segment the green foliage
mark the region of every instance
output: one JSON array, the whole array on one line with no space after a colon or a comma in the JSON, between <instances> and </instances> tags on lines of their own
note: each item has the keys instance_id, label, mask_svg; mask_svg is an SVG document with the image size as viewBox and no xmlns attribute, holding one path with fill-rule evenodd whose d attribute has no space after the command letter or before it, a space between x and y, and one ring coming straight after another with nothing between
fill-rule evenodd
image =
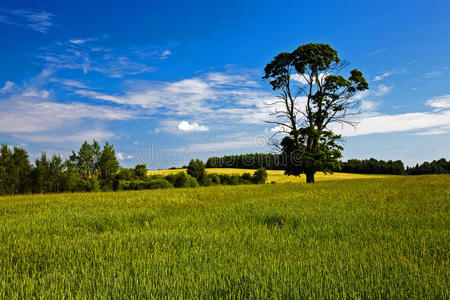
<instances>
[{"instance_id":1,"label":"green foliage","mask_svg":"<svg viewBox=\"0 0 450 300\"><path fill-rule=\"evenodd\" d=\"M276 110L277 121L268 121L289 130L289 136L285 137L281 143L283 155L286 159L285 174L298 176L302 173L306 174L307 182L314 182L314 174L318 171L329 172L339 167L339 160L343 149L338 143L341 137L330 130L329 125L334 122L346 122L347 110L354 108L357 104L352 99L356 92L367 90L369 85L360 71L356 69L350 70L350 75L347 79L340 75L346 64L339 59L337 52L330 45L310 43L299 47L291 53L284 52L279 54L266 66L264 79L267 79L274 90L280 91L279 98L280 100L272 104L281 103L285 110ZM292 85L291 75L298 75L304 82L299 86ZM301 108L296 99L300 94L306 98L306 104Z\"/></svg>"},{"instance_id":2,"label":"green foliage","mask_svg":"<svg viewBox=\"0 0 450 300\"><path fill-rule=\"evenodd\" d=\"M187 168L187 174L191 175L193 177L198 181L200 181L206 174L205 166L203 162L199 159L191 159Z\"/></svg>"},{"instance_id":3,"label":"green foliage","mask_svg":"<svg viewBox=\"0 0 450 300\"><path fill-rule=\"evenodd\" d=\"M255 171L253 175L253 179L254 183L259 184L265 184L266 181L268 176L267 171L263 168L259 168L259 169Z\"/></svg>"},{"instance_id":4,"label":"green foliage","mask_svg":"<svg viewBox=\"0 0 450 300\"><path fill-rule=\"evenodd\" d=\"M7 145L2 145L0 152L0 185L1 183L0 191L5 194L14 194L27 193L31 192L31 181L30 179L31 165L28 158L28 153L23 149L18 147L14 147L12 152Z\"/></svg>"},{"instance_id":5,"label":"green foliage","mask_svg":"<svg viewBox=\"0 0 450 300\"><path fill-rule=\"evenodd\" d=\"M169 188L174 186L170 183L170 182L163 178L151 178L144 181L145 180L121 180L119 181L117 186L117 190L121 190L125 191L130 190L135 190L156 189Z\"/></svg>"},{"instance_id":6,"label":"green foliage","mask_svg":"<svg viewBox=\"0 0 450 300\"><path fill-rule=\"evenodd\" d=\"M417 165L413 167L409 167L406 169L406 173L410 175L434 174L450 174L450 160L447 161L445 158L442 158L438 160L434 160L430 163L431 162L425 162L420 165L418 163Z\"/></svg>"},{"instance_id":7,"label":"green foliage","mask_svg":"<svg viewBox=\"0 0 450 300\"><path fill-rule=\"evenodd\" d=\"M404 166L401 160L393 161L392 160L386 161L382 160L378 160L371 158L366 160L352 159L345 162L341 162L341 171L349 173L372 174L389 174L400 175L404 173Z\"/></svg>"},{"instance_id":8,"label":"green foliage","mask_svg":"<svg viewBox=\"0 0 450 300\"><path fill-rule=\"evenodd\" d=\"M230 168L253 169L264 168L268 170L283 170L285 165L282 155L278 154L270 153L256 153L252 154L248 154L232 155L220 157L210 157L207 161L206 168Z\"/></svg>"},{"instance_id":9,"label":"green foliage","mask_svg":"<svg viewBox=\"0 0 450 300\"><path fill-rule=\"evenodd\" d=\"M102 183L103 189L107 190L111 190L113 188L114 180L115 176L118 171L120 167L118 160L117 160L115 151L112 145L106 142L100 155L98 162L98 170L100 174L99 177Z\"/></svg>"},{"instance_id":10,"label":"green foliage","mask_svg":"<svg viewBox=\"0 0 450 300\"><path fill-rule=\"evenodd\" d=\"M175 175L173 179L173 186L177 188L191 187L195 187L199 185L196 179L190 175L183 172L180 172Z\"/></svg>"},{"instance_id":11,"label":"green foliage","mask_svg":"<svg viewBox=\"0 0 450 300\"><path fill-rule=\"evenodd\" d=\"M209 188L127 192L115 192L9 196L0 198L0 299L66 299L121 298L164 299L349 299L448 299L450 295L448 284L448 268L450 245L448 241L450 208L448 199L449 179L447 175L392 177L381 179L319 182L315 185L288 184L239 186L214 186Z\"/></svg>"},{"instance_id":12,"label":"green foliage","mask_svg":"<svg viewBox=\"0 0 450 300\"><path fill-rule=\"evenodd\" d=\"M210 179L212 184L218 185L216 184L221 184L221 179L219 175L214 173L208 173L207 175Z\"/></svg>"},{"instance_id":13,"label":"green foliage","mask_svg":"<svg viewBox=\"0 0 450 300\"><path fill-rule=\"evenodd\" d=\"M134 173L135 177L139 178L141 180L145 180L147 176L147 166L144 164L137 164L134 169Z\"/></svg>"}]
</instances>

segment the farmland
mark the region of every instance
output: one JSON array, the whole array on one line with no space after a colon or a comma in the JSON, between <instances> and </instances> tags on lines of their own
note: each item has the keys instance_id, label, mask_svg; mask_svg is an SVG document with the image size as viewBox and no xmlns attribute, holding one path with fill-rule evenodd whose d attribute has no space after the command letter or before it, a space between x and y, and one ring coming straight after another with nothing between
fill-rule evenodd
<instances>
[{"instance_id":1,"label":"farmland","mask_svg":"<svg viewBox=\"0 0 450 300\"><path fill-rule=\"evenodd\" d=\"M316 180L319 181L344 180L351 179L366 179L383 178L392 177L392 175L379 175L355 174L336 172L332 174L325 174L319 171L316 175ZM305 183L305 177L303 176L300 177L284 175L284 171L280 170L267 170L268 176L267 180L269 183L273 182L278 183ZM243 169L231 168L206 168L207 173L226 174L230 175L235 174L241 175L246 172L252 173L256 170ZM154 170L148 171L148 175L164 175L175 174L182 171L185 173L186 169L171 169L169 170Z\"/></svg>"},{"instance_id":2,"label":"farmland","mask_svg":"<svg viewBox=\"0 0 450 300\"><path fill-rule=\"evenodd\" d=\"M358 179L321 181L322 175L317 177L317 184L279 183L287 180L275 172L269 172L269 180L278 184L239 186L219 186L141 191L8 196L0 198L0 298L5 299L37 297L41 298L146 297L247 297L382 298L449 298L450 228L450 177L446 175L372 177L363 175L335 174L324 178L362 176Z\"/></svg>"}]
</instances>

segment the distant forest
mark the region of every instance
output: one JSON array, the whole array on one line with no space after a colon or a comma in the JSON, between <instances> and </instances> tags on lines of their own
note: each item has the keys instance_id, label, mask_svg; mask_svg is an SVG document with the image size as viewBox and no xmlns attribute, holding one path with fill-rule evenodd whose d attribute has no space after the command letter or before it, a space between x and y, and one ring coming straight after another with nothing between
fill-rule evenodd
<instances>
[{"instance_id":1,"label":"distant forest","mask_svg":"<svg viewBox=\"0 0 450 300\"><path fill-rule=\"evenodd\" d=\"M425 162L420 165L405 168L403 163L400 159L395 161L389 160L387 161L371 158L362 160L356 159L351 159L340 163L340 169L333 170L341 172L367 174L387 174L400 175L405 174L410 175L433 174L450 174L450 161L444 158L430 162ZM218 157L212 157L207 160L206 168L234 168L251 169L264 168L270 170L284 170L286 163L286 158L280 154L272 154L257 153L253 154L247 154Z\"/></svg>"}]
</instances>

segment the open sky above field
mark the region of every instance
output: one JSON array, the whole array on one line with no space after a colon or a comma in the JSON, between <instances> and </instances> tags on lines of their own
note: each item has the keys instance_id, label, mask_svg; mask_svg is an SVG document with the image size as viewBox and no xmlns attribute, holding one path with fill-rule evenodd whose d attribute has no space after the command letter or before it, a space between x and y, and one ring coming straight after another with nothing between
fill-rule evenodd
<instances>
[{"instance_id":1,"label":"open sky above field","mask_svg":"<svg viewBox=\"0 0 450 300\"><path fill-rule=\"evenodd\" d=\"M279 52L290 51L305 43L330 43L338 52L340 57L349 61L351 67L361 69L369 82L370 90L359 96L362 112L357 118L359 127L339 129L345 137L344 158L400 159L409 164L450 156L450 1L294 1L279 2L273 1L123 1L0 1L0 142L25 147L34 159L43 151L66 155L73 149L78 149L82 141L94 139L113 143L123 166L145 163L152 169L184 164L191 158L273 150L264 143L272 134L273 126L265 123L270 109L262 104L275 96L268 84L261 79L265 65Z\"/></svg>"}]
</instances>

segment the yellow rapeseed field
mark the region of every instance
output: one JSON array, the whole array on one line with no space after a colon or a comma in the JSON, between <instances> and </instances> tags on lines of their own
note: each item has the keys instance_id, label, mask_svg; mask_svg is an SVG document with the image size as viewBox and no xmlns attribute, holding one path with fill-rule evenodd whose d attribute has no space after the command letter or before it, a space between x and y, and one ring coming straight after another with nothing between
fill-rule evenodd
<instances>
[{"instance_id":1,"label":"yellow rapeseed field","mask_svg":"<svg viewBox=\"0 0 450 300\"><path fill-rule=\"evenodd\" d=\"M336 172L332 174L325 174L321 172L316 173L315 180L318 181L343 180L352 179L370 179L379 178L394 177L394 175L378 175L356 174ZM280 170L268 170L268 178L267 182L269 183L273 182L278 183L287 183L289 182L294 183L299 182L306 183L306 176L295 177L297 176L288 176L284 174L284 171ZM255 170L249 169L225 168L210 168L206 169L208 173L227 174L242 174L246 172L253 174ZM148 175L165 175L177 173L182 171L186 172L186 169L172 169L170 170L154 170L148 171Z\"/></svg>"}]
</instances>

